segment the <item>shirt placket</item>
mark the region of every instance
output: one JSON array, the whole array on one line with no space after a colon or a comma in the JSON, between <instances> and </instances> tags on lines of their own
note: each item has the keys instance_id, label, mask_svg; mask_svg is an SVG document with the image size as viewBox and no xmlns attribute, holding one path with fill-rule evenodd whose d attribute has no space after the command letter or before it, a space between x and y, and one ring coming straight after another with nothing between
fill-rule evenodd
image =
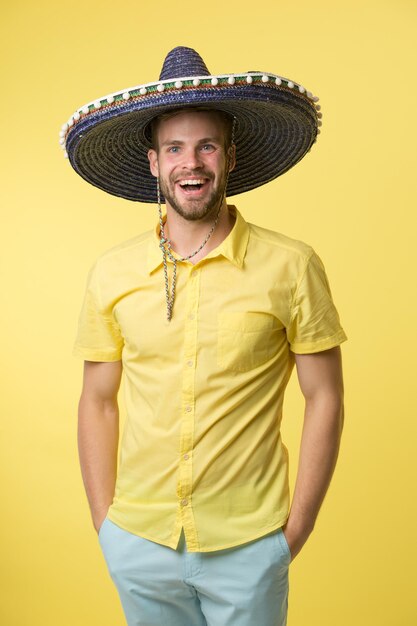
<instances>
[{"instance_id":1,"label":"shirt placket","mask_svg":"<svg viewBox=\"0 0 417 626\"><path fill-rule=\"evenodd\" d=\"M185 319L184 348L182 370L181 409L180 454L179 471L179 477L177 487L177 495L179 499L179 507L181 519L188 548L196 550L199 546L192 505L192 469L194 449L195 392L195 380L197 348L198 313L200 286L200 279L201 269L190 266L187 281L187 295Z\"/></svg>"}]
</instances>

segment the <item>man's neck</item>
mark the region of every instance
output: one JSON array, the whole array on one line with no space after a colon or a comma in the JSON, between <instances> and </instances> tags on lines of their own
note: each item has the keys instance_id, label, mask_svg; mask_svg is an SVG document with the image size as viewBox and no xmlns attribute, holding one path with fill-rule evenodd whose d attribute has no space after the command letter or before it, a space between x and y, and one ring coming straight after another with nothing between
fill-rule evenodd
<instances>
[{"instance_id":1,"label":"man's neck","mask_svg":"<svg viewBox=\"0 0 417 626\"><path fill-rule=\"evenodd\" d=\"M172 250L181 257L185 257L194 252L204 241L213 225L216 215L212 216L206 220L187 220L182 217L167 204L167 217L165 227L165 234L170 239ZM232 230L235 220L233 214L229 212L226 201L224 199L219 215L218 221L214 230L211 236L200 252L191 258L190 262L195 264L223 242Z\"/></svg>"}]
</instances>

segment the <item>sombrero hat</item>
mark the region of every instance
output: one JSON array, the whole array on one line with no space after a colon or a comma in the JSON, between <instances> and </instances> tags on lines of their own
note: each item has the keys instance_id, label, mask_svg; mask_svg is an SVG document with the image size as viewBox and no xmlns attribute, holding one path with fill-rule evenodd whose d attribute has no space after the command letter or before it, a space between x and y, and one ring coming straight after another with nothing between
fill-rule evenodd
<instances>
[{"instance_id":1,"label":"sombrero hat","mask_svg":"<svg viewBox=\"0 0 417 626\"><path fill-rule=\"evenodd\" d=\"M61 128L60 142L74 170L87 181L109 193L134 201L157 202L156 180L150 172L147 151L151 146L147 128L152 119L165 112L187 106L201 106L222 110L235 118L236 167L230 174L227 187L227 196L239 194L269 182L287 171L303 158L315 142L321 123L320 107L317 103L318 99L298 83L272 73L252 71L235 74L211 75L201 57L191 48L177 47L167 55L158 81L123 90L98 99L78 109Z\"/></svg>"}]
</instances>

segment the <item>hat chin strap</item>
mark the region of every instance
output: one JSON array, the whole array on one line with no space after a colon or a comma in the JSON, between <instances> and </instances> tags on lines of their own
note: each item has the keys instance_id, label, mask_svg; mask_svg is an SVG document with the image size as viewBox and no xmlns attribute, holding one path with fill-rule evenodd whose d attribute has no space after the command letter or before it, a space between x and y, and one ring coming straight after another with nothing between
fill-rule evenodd
<instances>
[{"instance_id":1,"label":"hat chin strap","mask_svg":"<svg viewBox=\"0 0 417 626\"><path fill-rule=\"evenodd\" d=\"M229 177L231 160L230 154L234 141L234 137L235 117L233 121L232 137L232 141L228 150L227 171L225 185L225 192L220 200L215 219L207 235L201 245L192 253L184 257L176 258L172 252L171 241L166 237L162 215L159 175L157 178L157 199L159 216L160 232L160 241L159 246L162 252L165 284L165 290L167 310L167 320L171 322L173 311L173 307L175 295L177 272L177 262L188 260L198 254L207 243L212 235L218 222L223 201L226 197L226 190ZM171 290L169 286L168 269L167 258L169 258L173 264L173 272Z\"/></svg>"}]
</instances>

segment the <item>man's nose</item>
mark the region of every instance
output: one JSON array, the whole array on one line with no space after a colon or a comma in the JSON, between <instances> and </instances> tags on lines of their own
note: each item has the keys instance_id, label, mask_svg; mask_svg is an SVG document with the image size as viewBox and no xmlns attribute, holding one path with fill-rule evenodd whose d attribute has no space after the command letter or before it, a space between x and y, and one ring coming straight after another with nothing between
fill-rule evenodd
<instances>
[{"instance_id":1,"label":"man's nose","mask_svg":"<svg viewBox=\"0 0 417 626\"><path fill-rule=\"evenodd\" d=\"M199 150L195 148L190 148L184 152L184 157L183 166L190 169L196 169L201 167L202 163L201 156Z\"/></svg>"}]
</instances>

